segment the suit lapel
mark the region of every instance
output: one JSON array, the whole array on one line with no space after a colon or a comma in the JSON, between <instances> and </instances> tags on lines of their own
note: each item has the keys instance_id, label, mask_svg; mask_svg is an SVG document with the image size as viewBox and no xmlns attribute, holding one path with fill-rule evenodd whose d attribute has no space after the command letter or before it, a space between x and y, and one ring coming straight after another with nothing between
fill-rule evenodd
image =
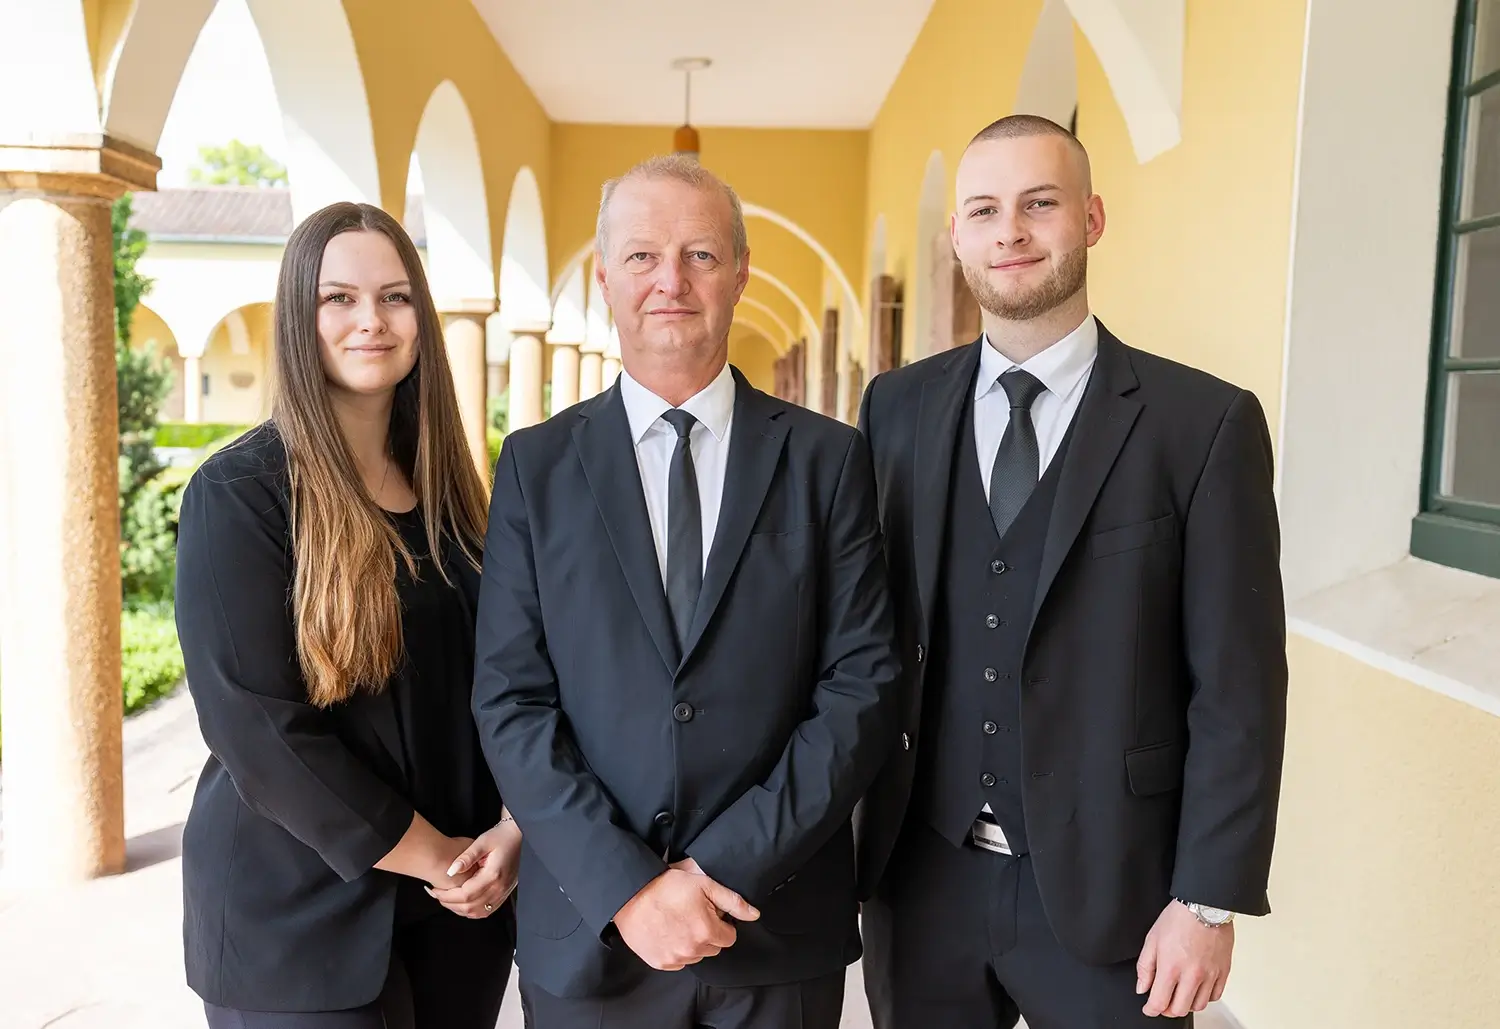
<instances>
[{"instance_id":1,"label":"suit lapel","mask_svg":"<svg viewBox=\"0 0 1500 1029\"><path fill-rule=\"evenodd\" d=\"M913 544L919 595L924 622L930 629L932 614L935 609L937 581L946 522L954 448L965 402L965 391L971 388L980 356L981 340L956 352L939 373L923 385L914 450Z\"/></svg>"},{"instance_id":2,"label":"suit lapel","mask_svg":"<svg viewBox=\"0 0 1500 1029\"><path fill-rule=\"evenodd\" d=\"M1072 440L1065 455L1044 546L1032 614L1033 623L1060 568L1071 549L1141 409L1141 404L1125 395L1139 386L1124 345L1100 323L1098 350L1094 369L1077 413Z\"/></svg>"},{"instance_id":3,"label":"suit lapel","mask_svg":"<svg viewBox=\"0 0 1500 1029\"><path fill-rule=\"evenodd\" d=\"M785 442L787 428L780 420L786 405L755 389L734 369L736 392L731 437L719 515L693 622L683 649L684 663L690 656L711 621L739 561L772 482Z\"/></svg>"},{"instance_id":4,"label":"suit lapel","mask_svg":"<svg viewBox=\"0 0 1500 1029\"><path fill-rule=\"evenodd\" d=\"M629 425L618 383L584 407L572 433L593 497L641 617L667 668L675 673L680 661L675 635L666 599Z\"/></svg>"}]
</instances>

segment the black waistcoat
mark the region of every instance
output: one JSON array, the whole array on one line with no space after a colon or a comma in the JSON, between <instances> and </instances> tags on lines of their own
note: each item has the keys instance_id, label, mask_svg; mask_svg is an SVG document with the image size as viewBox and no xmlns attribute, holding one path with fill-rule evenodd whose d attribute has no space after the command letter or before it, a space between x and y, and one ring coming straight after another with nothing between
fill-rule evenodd
<instances>
[{"instance_id":1,"label":"black waistcoat","mask_svg":"<svg viewBox=\"0 0 1500 1029\"><path fill-rule=\"evenodd\" d=\"M984 490L974 438L972 391L957 433L943 546L938 606L935 612L915 800L931 826L957 846L987 802L1016 854L1028 852L1022 804L1022 746L1020 728L1021 665L1056 487L1072 433L1070 428L1030 498L1002 538L996 532Z\"/></svg>"}]
</instances>

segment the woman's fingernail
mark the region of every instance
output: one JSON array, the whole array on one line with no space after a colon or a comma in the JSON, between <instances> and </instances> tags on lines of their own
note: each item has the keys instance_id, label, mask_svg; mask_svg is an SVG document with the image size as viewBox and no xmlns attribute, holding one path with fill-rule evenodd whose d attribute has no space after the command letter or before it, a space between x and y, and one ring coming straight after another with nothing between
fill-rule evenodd
<instances>
[{"instance_id":1,"label":"woman's fingernail","mask_svg":"<svg viewBox=\"0 0 1500 1029\"><path fill-rule=\"evenodd\" d=\"M451 877L457 874L462 868L462 859L457 859L448 867L446 874Z\"/></svg>"}]
</instances>

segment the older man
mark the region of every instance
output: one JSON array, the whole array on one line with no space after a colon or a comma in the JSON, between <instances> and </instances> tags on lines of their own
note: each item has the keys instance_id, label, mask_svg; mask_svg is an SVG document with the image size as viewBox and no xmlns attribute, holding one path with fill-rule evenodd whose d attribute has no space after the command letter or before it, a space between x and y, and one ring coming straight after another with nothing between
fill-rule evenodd
<instances>
[{"instance_id":1,"label":"older man","mask_svg":"<svg viewBox=\"0 0 1500 1029\"><path fill-rule=\"evenodd\" d=\"M518 963L529 1024L539 1029L836 1027L846 965L859 957L851 814L894 740L894 641L869 450L856 430L760 393L727 363L728 331L750 269L742 212L733 191L690 160L666 158L647 162L605 186L598 221L596 273L620 334L623 373L610 391L508 437L497 465L480 605L474 707L487 759L524 834L519 901Z\"/></svg>"}]
</instances>

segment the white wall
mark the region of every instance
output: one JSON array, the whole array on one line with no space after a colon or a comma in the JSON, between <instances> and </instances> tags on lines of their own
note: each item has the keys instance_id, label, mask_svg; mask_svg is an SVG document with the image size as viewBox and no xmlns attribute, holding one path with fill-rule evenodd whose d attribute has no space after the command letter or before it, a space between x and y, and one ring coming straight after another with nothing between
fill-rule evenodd
<instances>
[{"instance_id":1,"label":"white wall","mask_svg":"<svg viewBox=\"0 0 1500 1029\"><path fill-rule=\"evenodd\" d=\"M1454 1L1310 0L1291 258L1279 469L1286 588L1289 601L1393 562L1407 554L1411 518L1418 510L1432 321L1442 163L1455 14Z\"/></svg>"}]
</instances>

